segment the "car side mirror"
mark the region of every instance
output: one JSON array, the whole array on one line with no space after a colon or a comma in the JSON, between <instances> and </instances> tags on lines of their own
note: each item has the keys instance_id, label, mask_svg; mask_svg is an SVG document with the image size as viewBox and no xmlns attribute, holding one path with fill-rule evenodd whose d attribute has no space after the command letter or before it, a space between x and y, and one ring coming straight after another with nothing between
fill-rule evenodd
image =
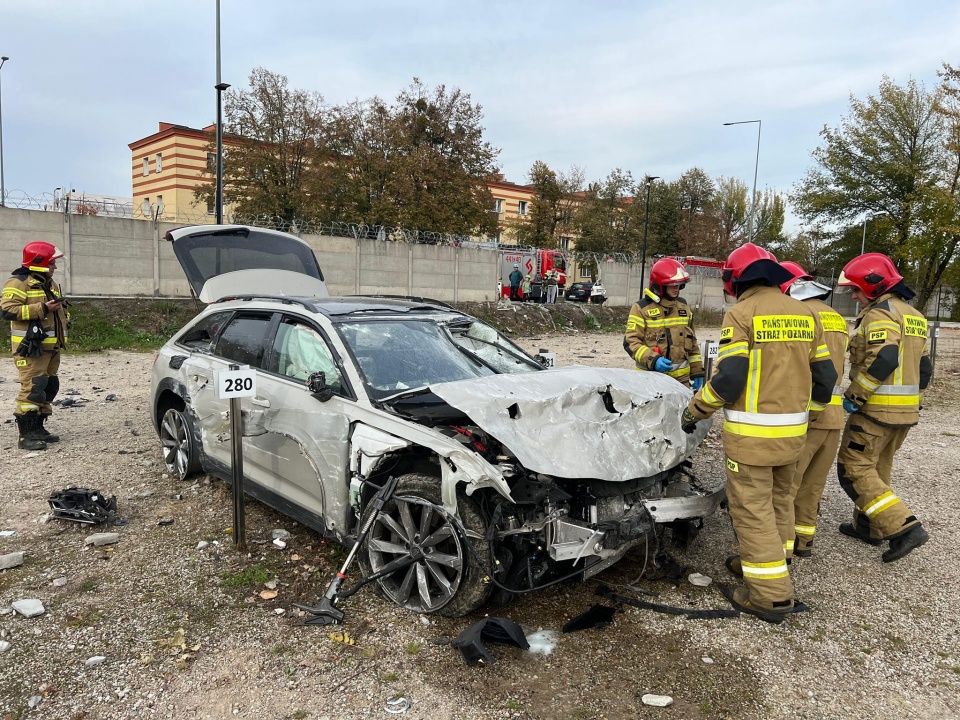
<instances>
[{"instance_id":1,"label":"car side mirror","mask_svg":"<svg viewBox=\"0 0 960 720\"><path fill-rule=\"evenodd\" d=\"M328 386L326 382L326 376L324 372L316 372L308 376L307 381L307 386L312 395L321 402L327 402L332 398L334 393L333 389Z\"/></svg>"}]
</instances>

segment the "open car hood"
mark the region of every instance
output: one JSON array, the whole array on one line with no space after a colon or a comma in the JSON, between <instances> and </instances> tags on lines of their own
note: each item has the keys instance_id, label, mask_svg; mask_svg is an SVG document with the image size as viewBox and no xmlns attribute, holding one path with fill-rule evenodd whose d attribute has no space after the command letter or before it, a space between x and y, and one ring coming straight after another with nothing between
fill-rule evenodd
<instances>
[{"instance_id":1,"label":"open car hood","mask_svg":"<svg viewBox=\"0 0 960 720\"><path fill-rule=\"evenodd\" d=\"M562 478L590 478L616 482L651 476L676 466L688 458L709 430L710 421L699 422L694 434L688 435L681 430L680 415L692 396L691 391L671 378L658 373L616 369L571 366L541 372L500 375L432 385L430 391L467 416L482 429L505 445L528 470Z\"/></svg>"},{"instance_id":2,"label":"open car hood","mask_svg":"<svg viewBox=\"0 0 960 720\"><path fill-rule=\"evenodd\" d=\"M249 294L313 297L329 297L319 264L310 246L295 235L267 229L236 225L205 225L179 228L169 231L166 235L195 295L207 304L223 297Z\"/></svg>"}]
</instances>

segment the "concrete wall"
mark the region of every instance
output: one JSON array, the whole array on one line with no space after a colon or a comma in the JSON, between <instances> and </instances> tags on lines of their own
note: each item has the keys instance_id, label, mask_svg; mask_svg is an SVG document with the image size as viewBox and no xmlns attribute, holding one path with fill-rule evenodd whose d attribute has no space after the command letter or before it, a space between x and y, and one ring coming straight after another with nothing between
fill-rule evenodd
<instances>
[{"instance_id":1,"label":"concrete wall","mask_svg":"<svg viewBox=\"0 0 960 720\"><path fill-rule=\"evenodd\" d=\"M189 286L168 242L163 239L166 232L183 224L108 217L90 216L0 207L0 275L21 265L23 245L40 239L55 244L66 253L65 259L59 263L58 278L68 295L190 297ZM374 294L421 296L449 302L475 302L496 300L499 275L499 253L481 248L456 248L437 245L400 243L325 236L303 235L317 256L331 295ZM649 275L649 264L642 283L639 266L603 261L598 269L611 306L624 306L637 301ZM690 304L701 309L722 310L725 306L720 278L694 275L682 294ZM831 299L835 310L848 317L856 314L856 306L849 294L838 294ZM945 290L941 305L941 317L949 317L955 295ZM927 308L928 314L936 313L936 297Z\"/></svg>"},{"instance_id":2,"label":"concrete wall","mask_svg":"<svg viewBox=\"0 0 960 720\"><path fill-rule=\"evenodd\" d=\"M189 297L189 286L169 244L164 238L166 232L183 224L47 212L0 207L0 272L11 271L21 264L23 246L38 239L56 244L66 255L56 276L68 295ZM317 256L331 295L372 294L423 296L449 302L491 301L497 299L498 253L481 249L377 241L307 235L303 236Z\"/></svg>"}]
</instances>

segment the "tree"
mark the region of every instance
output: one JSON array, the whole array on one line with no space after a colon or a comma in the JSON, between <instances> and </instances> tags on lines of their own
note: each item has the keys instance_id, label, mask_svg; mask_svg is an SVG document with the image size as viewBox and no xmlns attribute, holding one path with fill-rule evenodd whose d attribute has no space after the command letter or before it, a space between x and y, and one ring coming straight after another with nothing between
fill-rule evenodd
<instances>
[{"instance_id":1,"label":"tree","mask_svg":"<svg viewBox=\"0 0 960 720\"><path fill-rule=\"evenodd\" d=\"M233 204L238 213L274 218L282 227L287 227L298 217L311 217L315 199L323 188L326 171L325 133L327 117L323 99L320 93L291 89L287 77L256 67L249 76L249 90L233 89L227 91L224 102L224 130L240 142L224 149L224 168L223 183L225 204ZM214 200L215 189L212 184L199 187L194 193L198 199L209 203ZM213 177L216 169L209 166L204 173Z\"/></svg>"},{"instance_id":2,"label":"tree","mask_svg":"<svg viewBox=\"0 0 960 720\"><path fill-rule=\"evenodd\" d=\"M576 193L583 188L583 171L574 165L568 173L556 173L545 163L538 160L532 165L527 177L529 186L535 189L537 194L530 202L528 216L512 220L507 227L516 239L518 245L542 248L557 248L560 244L560 238L570 234L574 206L577 201Z\"/></svg>"},{"instance_id":3,"label":"tree","mask_svg":"<svg viewBox=\"0 0 960 720\"><path fill-rule=\"evenodd\" d=\"M497 219L488 211L494 202L484 182L497 168L494 162L498 151L482 139L482 110L458 89L447 90L442 84L431 90L416 79L389 105L378 97L333 108L326 107L320 94L291 88L286 77L257 67L250 75L249 90L231 90L226 94L224 127L234 142L224 151L224 196L238 213L267 217L286 229L297 220L352 222L458 234L495 233ZM213 184L197 188L196 198L209 202L214 198ZM212 180L214 167L204 171Z\"/></svg>"},{"instance_id":4,"label":"tree","mask_svg":"<svg viewBox=\"0 0 960 720\"><path fill-rule=\"evenodd\" d=\"M573 218L573 225L579 236L577 243L578 251L602 254L623 253L633 253L639 251L643 224L635 221L635 213L629 212L637 189L630 172L618 168L612 171L604 180L590 184L584 192Z\"/></svg>"},{"instance_id":5,"label":"tree","mask_svg":"<svg viewBox=\"0 0 960 720\"><path fill-rule=\"evenodd\" d=\"M958 145L960 72L946 64L941 74L943 83L931 93L913 79L901 87L885 76L877 93L861 100L851 96L850 111L837 128L824 127L821 133L822 143L812 154L817 164L795 188L790 197L799 215L809 222L829 223L840 228L838 237L842 237L844 227L859 229L864 213L885 213L887 219L876 227L889 233L892 258L918 292L918 307L923 308L947 267L954 261L960 236L958 229L958 176L960 172L960 149Z\"/></svg>"},{"instance_id":6,"label":"tree","mask_svg":"<svg viewBox=\"0 0 960 720\"><path fill-rule=\"evenodd\" d=\"M482 138L482 107L471 103L469 95L456 88L449 91L442 84L430 91L415 77L413 83L398 96L395 108L399 150L391 186L396 210L396 223L405 227L468 234L496 232L496 218L489 212L493 205L493 198L486 185L485 180L498 170L494 160L499 152Z\"/></svg>"}]
</instances>

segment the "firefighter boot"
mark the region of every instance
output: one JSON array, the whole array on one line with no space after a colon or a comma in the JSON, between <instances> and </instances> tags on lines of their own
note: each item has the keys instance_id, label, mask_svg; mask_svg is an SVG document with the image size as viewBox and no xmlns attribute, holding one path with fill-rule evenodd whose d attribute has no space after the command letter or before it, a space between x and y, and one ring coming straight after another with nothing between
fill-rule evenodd
<instances>
[{"instance_id":1,"label":"firefighter boot","mask_svg":"<svg viewBox=\"0 0 960 720\"><path fill-rule=\"evenodd\" d=\"M873 538L868 534L866 534L861 531L852 523L842 523L839 527L840 532L845 535L856 538L868 544L876 546L881 544L882 540Z\"/></svg>"},{"instance_id":2,"label":"firefighter boot","mask_svg":"<svg viewBox=\"0 0 960 720\"><path fill-rule=\"evenodd\" d=\"M60 438L59 436L49 432L44 426L46 421L49 419L50 415L40 415L40 421L38 425L40 439L47 443L52 443L59 442Z\"/></svg>"},{"instance_id":3,"label":"firefighter boot","mask_svg":"<svg viewBox=\"0 0 960 720\"><path fill-rule=\"evenodd\" d=\"M46 443L38 437L37 429L40 425L39 414L32 412L16 416L16 420L19 431L19 435L18 448L32 451L45 450L47 447Z\"/></svg>"},{"instance_id":4,"label":"firefighter boot","mask_svg":"<svg viewBox=\"0 0 960 720\"><path fill-rule=\"evenodd\" d=\"M925 543L929 538L929 534L923 529L921 523L912 526L906 533L893 538L889 542L889 549L883 553L882 558L885 563L892 562L902 558Z\"/></svg>"},{"instance_id":5,"label":"firefighter boot","mask_svg":"<svg viewBox=\"0 0 960 720\"><path fill-rule=\"evenodd\" d=\"M781 623L787 616L793 612L792 601L788 600L774 604L783 606L768 609L751 603L749 592L746 588L738 587L728 593L724 593L731 604L738 611L755 616L768 623L777 624Z\"/></svg>"}]
</instances>

